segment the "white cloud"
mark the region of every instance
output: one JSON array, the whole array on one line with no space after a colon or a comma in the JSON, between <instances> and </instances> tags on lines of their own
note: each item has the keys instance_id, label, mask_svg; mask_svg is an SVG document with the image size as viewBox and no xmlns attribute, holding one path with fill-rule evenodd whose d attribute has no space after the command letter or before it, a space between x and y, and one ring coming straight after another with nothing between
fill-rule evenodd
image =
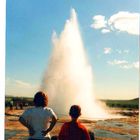
<instances>
[{"instance_id":1,"label":"white cloud","mask_svg":"<svg viewBox=\"0 0 140 140\"><path fill-rule=\"evenodd\" d=\"M125 60L118 60L114 59L116 60L106 62L111 65L118 65L127 64L129 62Z\"/></svg>"},{"instance_id":2,"label":"white cloud","mask_svg":"<svg viewBox=\"0 0 140 140\"><path fill-rule=\"evenodd\" d=\"M39 89L39 86L37 85L32 84L24 81L20 80L13 79L8 77L7 79L6 77L6 95L21 96L33 96L35 92Z\"/></svg>"},{"instance_id":3,"label":"white cloud","mask_svg":"<svg viewBox=\"0 0 140 140\"><path fill-rule=\"evenodd\" d=\"M20 80L15 80L15 82L17 85L18 86L29 88L33 87L32 86L30 83L24 82Z\"/></svg>"},{"instance_id":4,"label":"white cloud","mask_svg":"<svg viewBox=\"0 0 140 140\"><path fill-rule=\"evenodd\" d=\"M101 15L97 15L93 17L93 19L94 23L92 24L91 25L92 28L99 29L106 27L106 25L107 21L105 21L105 17Z\"/></svg>"},{"instance_id":5,"label":"white cloud","mask_svg":"<svg viewBox=\"0 0 140 140\"><path fill-rule=\"evenodd\" d=\"M128 50L124 50L122 51L127 54L131 51Z\"/></svg>"},{"instance_id":6,"label":"white cloud","mask_svg":"<svg viewBox=\"0 0 140 140\"><path fill-rule=\"evenodd\" d=\"M112 50L111 48L104 48L104 54L110 54Z\"/></svg>"},{"instance_id":7,"label":"white cloud","mask_svg":"<svg viewBox=\"0 0 140 140\"><path fill-rule=\"evenodd\" d=\"M139 69L139 61L135 62L133 64L134 68Z\"/></svg>"},{"instance_id":8,"label":"white cloud","mask_svg":"<svg viewBox=\"0 0 140 140\"><path fill-rule=\"evenodd\" d=\"M106 62L110 65L115 66L116 65L123 69L133 69L131 68L139 69L139 62L138 61L134 62L131 63L125 60L118 60L114 59L116 60Z\"/></svg>"},{"instance_id":9,"label":"white cloud","mask_svg":"<svg viewBox=\"0 0 140 140\"><path fill-rule=\"evenodd\" d=\"M121 50L117 49L116 52L120 54L127 54L131 51L127 50Z\"/></svg>"},{"instance_id":10,"label":"white cloud","mask_svg":"<svg viewBox=\"0 0 140 140\"><path fill-rule=\"evenodd\" d=\"M116 14L112 15L108 21L108 23L109 25L114 27L114 29L120 31L124 31L130 34L138 35L139 33L139 20L140 14L136 13L124 12L119 12Z\"/></svg>"},{"instance_id":11,"label":"white cloud","mask_svg":"<svg viewBox=\"0 0 140 140\"><path fill-rule=\"evenodd\" d=\"M122 50L116 50L117 53L122 54Z\"/></svg>"},{"instance_id":12,"label":"white cloud","mask_svg":"<svg viewBox=\"0 0 140 140\"><path fill-rule=\"evenodd\" d=\"M121 11L113 15L107 20L105 20L105 16L101 15L94 16L93 19L93 25L92 23L91 27L97 29L101 29L101 32L104 33L108 33L112 31L117 32L127 32L129 34L135 35L139 35L139 22L140 14L138 13L133 13L125 11Z\"/></svg>"},{"instance_id":13,"label":"white cloud","mask_svg":"<svg viewBox=\"0 0 140 140\"><path fill-rule=\"evenodd\" d=\"M102 29L101 31L103 34L111 32L111 30L107 29Z\"/></svg>"},{"instance_id":14,"label":"white cloud","mask_svg":"<svg viewBox=\"0 0 140 140\"><path fill-rule=\"evenodd\" d=\"M124 69L128 69L132 68L132 65L126 64L128 65L124 64L126 65L120 65L120 68Z\"/></svg>"}]
</instances>

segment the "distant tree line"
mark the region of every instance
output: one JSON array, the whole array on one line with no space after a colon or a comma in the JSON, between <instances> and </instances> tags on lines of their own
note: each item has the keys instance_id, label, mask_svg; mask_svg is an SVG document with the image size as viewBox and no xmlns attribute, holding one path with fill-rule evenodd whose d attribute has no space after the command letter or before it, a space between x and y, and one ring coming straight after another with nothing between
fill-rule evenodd
<instances>
[{"instance_id":1,"label":"distant tree line","mask_svg":"<svg viewBox=\"0 0 140 140\"><path fill-rule=\"evenodd\" d=\"M16 106L22 104L24 106L33 106L34 105L33 100L33 98L21 97L15 97L7 96L9 97L5 97L5 105L6 107L10 106L11 102L13 106Z\"/></svg>"},{"instance_id":2,"label":"distant tree line","mask_svg":"<svg viewBox=\"0 0 140 140\"><path fill-rule=\"evenodd\" d=\"M105 102L107 106L116 108L120 108L133 109L138 109L139 107L139 98L135 98L137 99L129 100L100 100L104 102ZM13 106L17 106L18 104L22 103L23 106L28 106L26 105L31 106L33 106L34 105L33 100L33 98L23 97L18 97L6 96L5 99L5 105L6 107L9 106L9 105L11 101L13 102Z\"/></svg>"},{"instance_id":3,"label":"distant tree line","mask_svg":"<svg viewBox=\"0 0 140 140\"><path fill-rule=\"evenodd\" d=\"M110 107L120 108L133 109L138 109L139 107L139 98L131 100L105 100L106 105Z\"/></svg>"}]
</instances>

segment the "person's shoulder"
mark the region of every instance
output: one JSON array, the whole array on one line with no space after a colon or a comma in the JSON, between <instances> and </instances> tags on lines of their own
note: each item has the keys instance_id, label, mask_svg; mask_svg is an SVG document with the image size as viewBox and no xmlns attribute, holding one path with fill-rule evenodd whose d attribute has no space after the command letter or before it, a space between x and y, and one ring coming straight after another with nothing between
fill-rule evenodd
<instances>
[{"instance_id":1,"label":"person's shoulder","mask_svg":"<svg viewBox=\"0 0 140 140\"><path fill-rule=\"evenodd\" d=\"M52 110L52 108L48 107L44 107L44 109L48 110Z\"/></svg>"},{"instance_id":2,"label":"person's shoulder","mask_svg":"<svg viewBox=\"0 0 140 140\"><path fill-rule=\"evenodd\" d=\"M81 130L86 131L87 131L87 129L82 123L78 122L78 126Z\"/></svg>"},{"instance_id":3,"label":"person's shoulder","mask_svg":"<svg viewBox=\"0 0 140 140\"><path fill-rule=\"evenodd\" d=\"M70 122L66 122L62 125L69 126L70 124Z\"/></svg>"},{"instance_id":4,"label":"person's shoulder","mask_svg":"<svg viewBox=\"0 0 140 140\"><path fill-rule=\"evenodd\" d=\"M44 110L49 111L53 111L53 109L49 107L44 107Z\"/></svg>"},{"instance_id":5,"label":"person's shoulder","mask_svg":"<svg viewBox=\"0 0 140 140\"><path fill-rule=\"evenodd\" d=\"M70 122L66 122L61 126L66 129L67 128L69 128L70 124Z\"/></svg>"},{"instance_id":6,"label":"person's shoulder","mask_svg":"<svg viewBox=\"0 0 140 140\"><path fill-rule=\"evenodd\" d=\"M28 108L24 111L27 112L32 112L35 108L33 106L32 108Z\"/></svg>"},{"instance_id":7,"label":"person's shoulder","mask_svg":"<svg viewBox=\"0 0 140 140\"><path fill-rule=\"evenodd\" d=\"M24 116L32 114L33 110L33 108L29 108L27 109L23 112L22 116Z\"/></svg>"},{"instance_id":8,"label":"person's shoulder","mask_svg":"<svg viewBox=\"0 0 140 140\"><path fill-rule=\"evenodd\" d=\"M47 113L54 114L54 112L52 108L48 107L44 107L44 109Z\"/></svg>"}]
</instances>

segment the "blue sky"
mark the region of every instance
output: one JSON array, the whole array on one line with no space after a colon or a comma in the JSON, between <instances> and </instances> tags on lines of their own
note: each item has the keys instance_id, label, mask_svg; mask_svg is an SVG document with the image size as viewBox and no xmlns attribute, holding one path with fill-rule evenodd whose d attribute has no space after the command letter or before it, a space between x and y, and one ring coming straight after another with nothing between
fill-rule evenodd
<instances>
[{"instance_id":1,"label":"blue sky","mask_svg":"<svg viewBox=\"0 0 140 140\"><path fill-rule=\"evenodd\" d=\"M76 10L83 40L89 60L93 68L95 84L95 89L97 98L120 99L130 99L138 96L138 72L139 66L138 61L139 43L138 45L139 31L138 26L139 8L139 4L138 0L129 1L131 0L117 0L119 1L109 0L105 2L101 0L88 0L83 2L78 0L40 0L7 0L6 31L6 95L23 96L32 96L39 86L40 86L43 75L47 67L48 60L51 54L52 47L51 37L54 30L59 34L60 34L64 27L65 22L70 16L70 11L73 7Z\"/></svg>"}]
</instances>

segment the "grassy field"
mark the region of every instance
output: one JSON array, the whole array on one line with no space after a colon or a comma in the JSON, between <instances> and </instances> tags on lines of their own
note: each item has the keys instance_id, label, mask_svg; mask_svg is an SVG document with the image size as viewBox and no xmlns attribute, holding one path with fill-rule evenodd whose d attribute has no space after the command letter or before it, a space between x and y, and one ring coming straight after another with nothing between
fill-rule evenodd
<instances>
[{"instance_id":1,"label":"grassy field","mask_svg":"<svg viewBox=\"0 0 140 140\"><path fill-rule=\"evenodd\" d=\"M103 100L106 104L107 106L112 107L118 108L133 109L138 109L139 107L139 98L134 98L136 99L128 100Z\"/></svg>"}]
</instances>

